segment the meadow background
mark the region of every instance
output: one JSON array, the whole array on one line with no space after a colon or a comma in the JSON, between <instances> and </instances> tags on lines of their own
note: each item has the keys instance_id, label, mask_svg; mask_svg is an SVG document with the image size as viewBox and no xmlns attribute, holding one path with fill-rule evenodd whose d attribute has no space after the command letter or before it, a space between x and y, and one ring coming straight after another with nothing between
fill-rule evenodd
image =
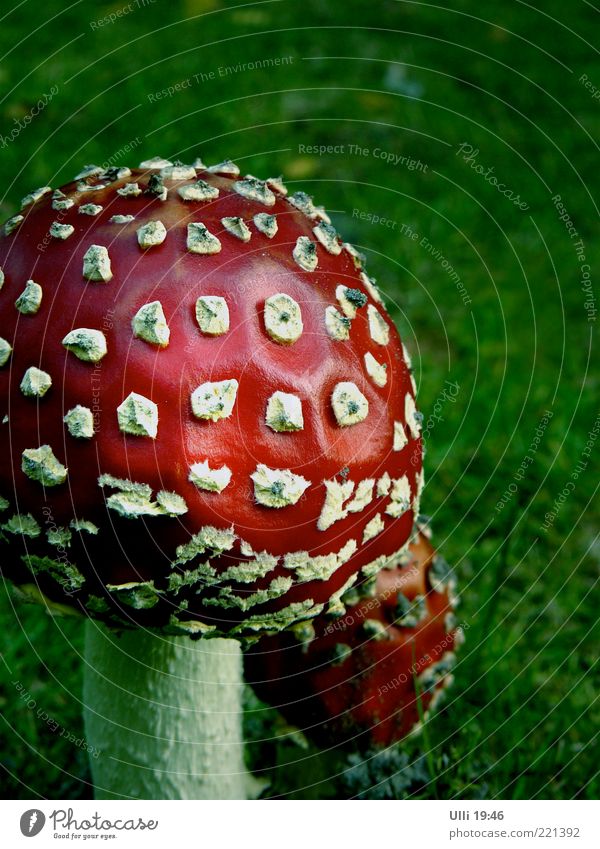
<instances>
[{"instance_id":1,"label":"meadow background","mask_svg":"<svg viewBox=\"0 0 600 849\"><path fill-rule=\"evenodd\" d=\"M200 154L208 164L230 157L245 171L263 177L283 173L291 190L305 190L330 210L337 229L366 254L416 364L419 405L425 417L427 483L422 506L432 518L435 542L457 571L463 600L458 619L469 625L449 698L418 739L365 765L338 753L319 754L251 701L247 717L251 762L270 775L273 794L323 798L341 795L425 798L597 798L600 785L595 745L598 732L599 562L597 494L600 415L596 320L599 296L598 143L600 132L600 54L594 43L600 18L591 2L451 1L449 8L412 0L219 2L210 0L75 2L5 2L0 12L0 214L13 215L23 194L41 184L61 185L88 162L133 165L154 154L189 161ZM10 798L83 798L91 795L81 719L82 626L77 620L51 618L35 607L18 607L0 584L0 794ZM451 402L443 397L447 383L460 387Z\"/></svg>"}]
</instances>

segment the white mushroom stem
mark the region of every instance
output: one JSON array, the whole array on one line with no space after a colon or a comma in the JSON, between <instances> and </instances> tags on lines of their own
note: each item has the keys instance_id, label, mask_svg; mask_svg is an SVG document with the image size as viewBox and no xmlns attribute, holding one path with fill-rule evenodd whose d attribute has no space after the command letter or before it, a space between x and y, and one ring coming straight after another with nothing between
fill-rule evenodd
<instances>
[{"instance_id":1,"label":"white mushroom stem","mask_svg":"<svg viewBox=\"0 0 600 849\"><path fill-rule=\"evenodd\" d=\"M141 629L118 634L91 620L86 623L84 690L84 722L96 799L237 799L256 798L260 784L245 769L242 729L242 658L239 642L227 639L204 639L193 641L187 637L160 636Z\"/></svg>"}]
</instances>

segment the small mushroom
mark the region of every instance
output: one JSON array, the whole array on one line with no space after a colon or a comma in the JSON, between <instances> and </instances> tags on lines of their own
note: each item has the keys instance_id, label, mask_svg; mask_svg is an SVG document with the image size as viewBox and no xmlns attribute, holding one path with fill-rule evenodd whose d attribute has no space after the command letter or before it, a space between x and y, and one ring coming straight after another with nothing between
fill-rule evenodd
<instances>
[{"instance_id":1,"label":"small mushroom","mask_svg":"<svg viewBox=\"0 0 600 849\"><path fill-rule=\"evenodd\" d=\"M456 601L454 579L444 570L444 581L437 580L441 560L423 531L419 531L408 548L378 567L375 563L364 568L362 582L349 589L341 598L343 610L322 614L315 619L309 632L293 631L267 637L251 648L245 657L246 678L261 699L279 710L287 720L320 745L344 744L350 741L367 749L379 749L396 743L420 725L422 720L437 704L452 679L451 671L462 636L454 615Z\"/></svg>"}]
</instances>

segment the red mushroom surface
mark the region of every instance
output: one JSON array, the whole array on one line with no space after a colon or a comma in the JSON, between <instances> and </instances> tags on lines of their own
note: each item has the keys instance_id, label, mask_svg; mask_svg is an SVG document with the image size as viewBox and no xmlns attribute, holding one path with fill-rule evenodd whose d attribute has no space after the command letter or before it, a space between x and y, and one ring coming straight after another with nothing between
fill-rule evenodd
<instances>
[{"instance_id":1,"label":"red mushroom surface","mask_svg":"<svg viewBox=\"0 0 600 849\"><path fill-rule=\"evenodd\" d=\"M370 590L366 587L355 588L343 599L349 607L338 620L324 614L294 631L266 637L251 648L245 657L246 678L261 699L280 710L283 716L320 744L342 743L351 740L371 746L388 746L402 738L417 726L450 681L455 647L463 633L456 626L454 614L454 579L421 530L398 565L378 571Z\"/></svg>"},{"instance_id":2,"label":"red mushroom surface","mask_svg":"<svg viewBox=\"0 0 600 849\"><path fill-rule=\"evenodd\" d=\"M280 630L334 606L354 582L397 557L409 539L422 488L420 422L407 355L359 252L339 239L325 212L301 192L289 195L281 181L242 177L230 161L210 168L149 160L138 169L88 167L62 189L41 188L25 198L22 212L6 223L0 243L0 545L3 573L19 585L34 585L51 601L67 603L109 623L161 627L176 633L248 635Z\"/></svg>"}]
</instances>

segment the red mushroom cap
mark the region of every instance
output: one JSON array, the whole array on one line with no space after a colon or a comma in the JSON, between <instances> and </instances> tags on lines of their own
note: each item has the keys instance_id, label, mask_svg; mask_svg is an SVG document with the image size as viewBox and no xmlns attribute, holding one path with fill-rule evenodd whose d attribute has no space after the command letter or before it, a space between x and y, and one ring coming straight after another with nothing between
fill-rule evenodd
<instances>
[{"instance_id":1,"label":"red mushroom cap","mask_svg":"<svg viewBox=\"0 0 600 849\"><path fill-rule=\"evenodd\" d=\"M346 599L347 612L338 619L322 614L313 621L314 635L296 626L295 631L266 637L250 649L245 658L246 679L262 700L275 707L290 721L318 743L342 743L351 739L368 747L387 746L399 740L415 728L451 680L450 672L459 635L454 616L454 582L444 561L437 555L424 534L420 531L401 564L378 572L371 591L353 589Z\"/></svg>"},{"instance_id":2,"label":"red mushroom cap","mask_svg":"<svg viewBox=\"0 0 600 849\"><path fill-rule=\"evenodd\" d=\"M360 254L338 237L325 212L302 193L289 196L281 181L242 177L230 161L207 169L151 159L136 170L88 168L60 190L40 189L25 198L23 213L9 221L0 240L0 421L0 537L5 574L21 585L34 584L49 598L111 622L173 629L177 632L246 635L279 630L324 610L365 571L394 559L408 541L422 488L420 423L407 356Z\"/></svg>"}]
</instances>

